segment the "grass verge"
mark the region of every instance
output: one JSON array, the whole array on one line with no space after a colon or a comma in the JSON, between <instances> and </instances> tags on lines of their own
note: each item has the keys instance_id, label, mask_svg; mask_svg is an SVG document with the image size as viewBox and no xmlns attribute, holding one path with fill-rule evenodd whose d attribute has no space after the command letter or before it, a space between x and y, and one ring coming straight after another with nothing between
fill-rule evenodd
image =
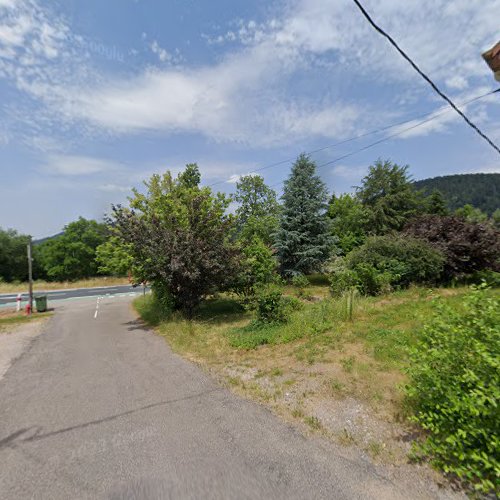
<instances>
[{"instance_id":1,"label":"grass verge","mask_svg":"<svg viewBox=\"0 0 500 500\"><path fill-rule=\"evenodd\" d=\"M0 312L0 333L7 333L14 328L19 325L30 322L39 320L51 316L53 312L49 311L44 313L35 313L29 316L23 313L18 313L14 311L5 310Z\"/></svg>"},{"instance_id":2,"label":"grass verge","mask_svg":"<svg viewBox=\"0 0 500 500\"><path fill-rule=\"evenodd\" d=\"M275 412L310 432L319 432L345 444L356 444L377 460L395 463L406 462L413 430L406 423L406 412L401 386L407 381L404 371L408 363L408 349L419 341L420 329L434 312L434 299L438 299L459 310L461 298L468 288L434 289L414 288L380 297L358 297L355 302L353 318L349 321L345 300L328 298L328 287L315 283L303 295L317 299L304 301L304 308L292 313L287 324L262 326L255 323L251 314L243 310L233 297L223 296L206 301L193 321L188 321L177 314L162 318L152 296L140 297L134 302L137 311L164 336L175 351L203 366L221 378L236 392L270 406ZM489 290L490 294L499 294L500 290Z\"/></svg>"}]
</instances>

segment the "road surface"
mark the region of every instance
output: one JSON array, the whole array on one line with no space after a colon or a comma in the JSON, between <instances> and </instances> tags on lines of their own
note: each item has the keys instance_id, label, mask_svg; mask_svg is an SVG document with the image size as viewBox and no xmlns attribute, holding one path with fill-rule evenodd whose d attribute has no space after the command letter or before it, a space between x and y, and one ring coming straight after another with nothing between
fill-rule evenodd
<instances>
[{"instance_id":1,"label":"road surface","mask_svg":"<svg viewBox=\"0 0 500 500\"><path fill-rule=\"evenodd\" d=\"M112 499L209 498L364 499L449 498L448 494L408 473L397 474L382 466L376 466L352 449L340 447L322 438L307 438L257 404L241 399L219 385L197 367L172 353L164 339L145 329L135 317L128 296L116 296L95 300L69 301L60 304L54 316L0 382L0 496L3 500L32 498L61 499Z\"/></svg>"},{"instance_id":2,"label":"road surface","mask_svg":"<svg viewBox=\"0 0 500 500\"><path fill-rule=\"evenodd\" d=\"M35 290L34 295L47 295L49 304L54 301L88 297L94 297L109 294L137 293L142 291L142 286L133 287L130 285L118 285L116 286L107 287L87 288L73 289L50 291L43 292ZM16 303L17 294L11 294L0 294L0 306L5 305L14 306ZM22 293L22 301L24 305L28 300L28 293Z\"/></svg>"}]
</instances>

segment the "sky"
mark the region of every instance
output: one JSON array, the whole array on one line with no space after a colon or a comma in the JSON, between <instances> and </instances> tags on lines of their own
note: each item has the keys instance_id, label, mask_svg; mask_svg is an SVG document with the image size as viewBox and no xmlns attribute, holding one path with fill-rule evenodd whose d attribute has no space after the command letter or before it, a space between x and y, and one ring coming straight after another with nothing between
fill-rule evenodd
<instances>
[{"instance_id":1,"label":"sky","mask_svg":"<svg viewBox=\"0 0 500 500\"><path fill-rule=\"evenodd\" d=\"M59 232L63 226L80 216L101 219L113 203L124 203L129 192L155 173L180 171L186 163L198 162L204 184L222 192L233 193L238 177L273 164L259 173L280 193L294 158L301 152L310 152L330 192L347 192L360 183L370 164L381 157L409 167L414 179L457 173L500 172L500 156L433 92L431 88L364 19L352 0L162 0L0 0L0 227L13 228L38 238ZM499 40L500 0L364 0L365 8L431 78L458 104L500 87L480 55ZM464 106L463 110L495 142L500 144L500 92ZM428 113L437 113L435 118L407 131ZM373 134L365 134L405 121L410 123ZM372 146L374 142L394 133L400 134Z\"/></svg>"}]
</instances>

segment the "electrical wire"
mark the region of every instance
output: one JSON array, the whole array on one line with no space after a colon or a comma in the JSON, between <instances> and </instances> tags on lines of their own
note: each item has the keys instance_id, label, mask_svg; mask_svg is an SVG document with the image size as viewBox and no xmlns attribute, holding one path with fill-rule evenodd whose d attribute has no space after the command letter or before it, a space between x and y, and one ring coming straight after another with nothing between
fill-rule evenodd
<instances>
[{"instance_id":1,"label":"electrical wire","mask_svg":"<svg viewBox=\"0 0 500 500\"><path fill-rule=\"evenodd\" d=\"M446 101L465 121L473 129L492 147L500 154L500 148L484 133L459 109L448 96L441 91L438 87L417 65L399 46L392 37L376 24L358 0L353 0L356 5L373 28L388 40L392 44L405 60L407 60L410 64L420 75L425 80L429 83L436 93Z\"/></svg>"},{"instance_id":2,"label":"electrical wire","mask_svg":"<svg viewBox=\"0 0 500 500\"><path fill-rule=\"evenodd\" d=\"M374 147L379 144L401 135L425 124L433 120L437 117L449 111L451 111L447 109L436 114L425 120L419 122L411 126L401 130L393 134L391 134L380 139L363 147L345 154L334 159L321 164L316 167L318 169L332 164L349 157L353 156L370 148ZM496 93L500 92L500 88L483 95L482 97ZM281 185L285 181L281 181L270 186L272 188ZM468 103L479 99L482 96L478 96L478 97L471 99Z\"/></svg>"},{"instance_id":3,"label":"electrical wire","mask_svg":"<svg viewBox=\"0 0 500 500\"><path fill-rule=\"evenodd\" d=\"M332 144L327 145L317 149L305 152L306 155L309 155L330 149L356 140L362 138L380 133L393 128L402 126L409 123L413 122L417 119L429 116L431 117L409 128L392 135L383 138L377 141L372 144L331 161L328 164L335 162L370 148L374 146L422 125L435 119L442 115L451 111L450 107L436 112L436 110L418 115L410 119L399 122L376 129ZM297 156L266 165L248 172L247 175L253 174L284 164L289 163L295 160ZM494 94L500 92L500 88L481 94L459 104L461 107ZM225 183L229 180L225 179L206 185L211 187ZM325 165L320 165L319 168ZM282 184L280 183L274 185Z\"/></svg>"}]
</instances>

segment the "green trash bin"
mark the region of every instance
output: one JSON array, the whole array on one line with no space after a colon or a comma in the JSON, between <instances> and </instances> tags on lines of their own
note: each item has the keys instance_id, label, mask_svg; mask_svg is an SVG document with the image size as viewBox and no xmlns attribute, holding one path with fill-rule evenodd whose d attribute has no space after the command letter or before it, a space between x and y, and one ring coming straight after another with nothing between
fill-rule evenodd
<instances>
[{"instance_id":1,"label":"green trash bin","mask_svg":"<svg viewBox=\"0 0 500 500\"><path fill-rule=\"evenodd\" d=\"M47 310L47 295L40 295L35 297L36 309L39 313L48 311Z\"/></svg>"}]
</instances>

